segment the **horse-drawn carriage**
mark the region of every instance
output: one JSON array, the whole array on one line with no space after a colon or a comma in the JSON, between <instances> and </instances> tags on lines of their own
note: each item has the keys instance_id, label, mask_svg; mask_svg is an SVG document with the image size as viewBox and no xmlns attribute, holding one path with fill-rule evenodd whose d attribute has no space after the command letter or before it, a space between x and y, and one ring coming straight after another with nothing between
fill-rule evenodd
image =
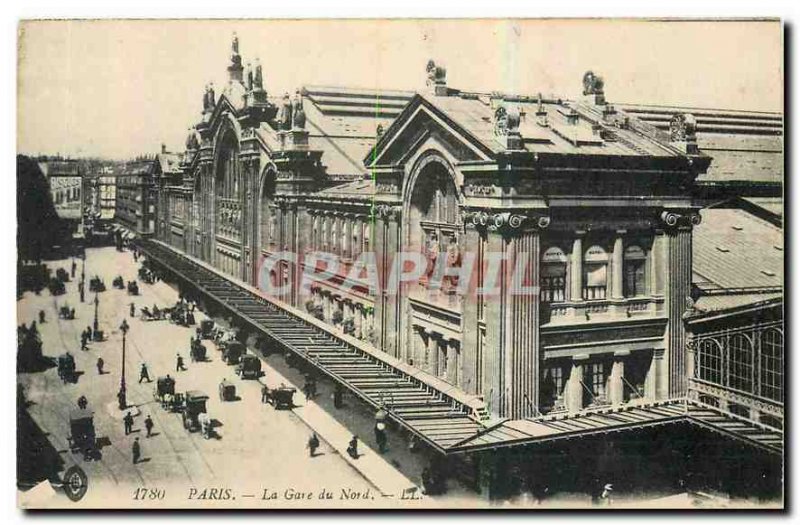
<instances>
[{"instance_id":1,"label":"horse-drawn carriage","mask_svg":"<svg viewBox=\"0 0 800 525\"><path fill-rule=\"evenodd\" d=\"M70 276L68 272L64 269L59 267L56 271L56 279L57 279L63 283L69 282L70 280Z\"/></svg>"},{"instance_id":2,"label":"horse-drawn carriage","mask_svg":"<svg viewBox=\"0 0 800 525\"><path fill-rule=\"evenodd\" d=\"M198 418L201 414L206 414L206 402L210 397L200 391L192 390L185 393L182 410L182 417L184 428L191 432L201 430L201 424Z\"/></svg>"},{"instance_id":3,"label":"horse-drawn carriage","mask_svg":"<svg viewBox=\"0 0 800 525\"><path fill-rule=\"evenodd\" d=\"M63 354L58 357L57 363L58 377L65 383L74 381L76 368L74 358L69 352Z\"/></svg>"},{"instance_id":4,"label":"horse-drawn carriage","mask_svg":"<svg viewBox=\"0 0 800 525\"><path fill-rule=\"evenodd\" d=\"M196 339L192 339L190 351L190 357L193 362L200 362L205 361L207 356L207 352L206 348L200 341Z\"/></svg>"},{"instance_id":5,"label":"horse-drawn carriage","mask_svg":"<svg viewBox=\"0 0 800 525\"><path fill-rule=\"evenodd\" d=\"M265 393L265 401L273 405L274 409L291 409L293 406L293 396L296 391L296 388L289 387L282 383L279 387L273 388L264 385Z\"/></svg>"},{"instance_id":6,"label":"horse-drawn carriage","mask_svg":"<svg viewBox=\"0 0 800 525\"><path fill-rule=\"evenodd\" d=\"M155 281L155 276L152 271L147 268L143 266L138 269L138 275L139 279L147 284L153 284Z\"/></svg>"},{"instance_id":7,"label":"horse-drawn carriage","mask_svg":"<svg viewBox=\"0 0 800 525\"><path fill-rule=\"evenodd\" d=\"M83 452L84 460L88 461L96 458L98 451L92 411L85 409L75 409L70 412L70 434L68 440L70 451L74 453Z\"/></svg>"},{"instance_id":8,"label":"horse-drawn carriage","mask_svg":"<svg viewBox=\"0 0 800 525\"><path fill-rule=\"evenodd\" d=\"M213 320L206 319L201 321L199 326L197 330L198 335L203 339L213 339L215 332L215 324Z\"/></svg>"},{"instance_id":9,"label":"horse-drawn carriage","mask_svg":"<svg viewBox=\"0 0 800 525\"><path fill-rule=\"evenodd\" d=\"M245 354L245 348L243 343L235 340L231 340L219 344L222 352L222 359L226 364L230 365L239 363L242 355Z\"/></svg>"},{"instance_id":10,"label":"horse-drawn carriage","mask_svg":"<svg viewBox=\"0 0 800 525\"><path fill-rule=\"evenodd\" d=\"M219 397L221 401L232 401L236 400L236 388L234 384L225 379L219 384Z\"/></svg>"},{"instance_id":11,"label":"horse-drawn carriage","mask_svg":"<svg viewBox=\"0 0 800 525\"><path fill-rule=\"evenodd\" d=\"M103 280L97 276L95 276L90 280L89 287L90 292L102 292L106 291L106 287Z\"/></svg>"},{"instance_id":12,"label":"horse-drawn carriage","mask_svg":"<svg viewBox=\"0 0 800 525\"><path fill-rule=\"evenodd\" d=\"M59 309L59 318L65 320L75 320L75 309L70 307L66 305L62 305Z\"/></svg>"},{"instance_id":13,"label":"horse-drawn carriage","mask_svg":"<svg viewBox=\"0 0 800 525\"><path fill-rule=\"evenodd\" d=\"M116 289L124 289L125 285L123 277L119 274L118 276L114 278L112 282L112 286Z\"/></svg>"},{"instance_id":14,"label":"horse-drawn carriage","mask_svg":"<svg viewBox=\"0 0 800 525\"><path fill-rule=\"evenodd\" d=\"M48 284L48 288L52 296L56 296L63 295L66 291L64 282L57 278L51 278Z\"/></svg>"},{"instance_id":15,"label":"horse-drawn carriage","mask_svg":"<svg viewBox=\"0 0 800 525\"><path fill-rule=\"evenodd\" d=\"M260 376L262 367L261 360L256 356L252 354L243 354L240 358L240 360L236 368L236 374L240 376L243 379L258 379Z\"/></svg>"},{"instance_id":16,"label":"horse-drawn carriage","mask_svg":"<svg viewBox=\"0 0 800 525\"><path fill-rule=\"evenodd\" d=\"M135 281L129 281L127 284L127 291L128 295L132 295L137 296L139 295L139 289L137 281L133 280Z\"/></svg>"},{"instance_id":17,"label":"horse-drawn carriage","mask_svg":"<svg viewBox=\"0 0 800 525\"><path fill-rule=\"evenodd\" d=\"M157 378L156 385L154 389L154 399L160 403L163 409L167 410L174 411L175 393L175 380L169 376L161 376Z\"/></svg>"},{"instance_id":18,"label":"horse-drawn carriage","mask_svg":"<svg viewBox=\"0 0 800 525\"><path fill-rule=\"evenodd\" d=\"M164 320L166 317L167 309L159 309L155 304L152 310L145 306L140 309L140 317L142 321L149 321Z\"/></svg>"}]
</instances>

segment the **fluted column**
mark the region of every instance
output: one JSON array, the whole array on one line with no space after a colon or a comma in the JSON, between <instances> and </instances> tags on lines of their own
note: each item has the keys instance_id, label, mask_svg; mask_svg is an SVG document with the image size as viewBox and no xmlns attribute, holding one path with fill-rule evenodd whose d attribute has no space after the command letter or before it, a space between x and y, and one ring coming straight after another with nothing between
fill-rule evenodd
<instances>
[{"instance_id":1,"label":"fluted column","mask_svg":"<svg viewBox=\"0 0 800 525\"><path fill-rule=\"evenodd\" d=\"M614 299L623 299L623 236L627 232L624 230L618 230L614 241L612 257L612 265L611 298Z\"/></svg>"},{"instance_id":2,"label":"fluted column","mask_svg":"<svg viewBox=\"0 0 800 525\"><path fill-rule=\"evenodd\" d=\"M584 355L573 356L572 368L564 390L565 404L568 411L572 413L581 411L583 407L584 388L582 383L584 372L584 363L588 356Z\"/></svg>"},{"instance_id":3,"label":"fluted column","mask_svg":"<svg viewBox=\"0 0 800 525\"><path fill-rule=\"evenodd\" d=\"M614 358L608 384L609 401L613 405L621 405L624 401L624 380L625 359L630 355L630 351L619 351L614 353Z\"/></svg>"},{"instance_id":4,"label":"fluted column","mask_svg":"<svg viewBox=\"0 0 800 525\"><path fill-rule=\"evenodd\" d=\"M582 268L583 256L583 235L586 233L582 231L577 231L574 238L570 264L571 272L571 280L570 301L582 301L583 272Z\"/></svg>"}]
</instances>

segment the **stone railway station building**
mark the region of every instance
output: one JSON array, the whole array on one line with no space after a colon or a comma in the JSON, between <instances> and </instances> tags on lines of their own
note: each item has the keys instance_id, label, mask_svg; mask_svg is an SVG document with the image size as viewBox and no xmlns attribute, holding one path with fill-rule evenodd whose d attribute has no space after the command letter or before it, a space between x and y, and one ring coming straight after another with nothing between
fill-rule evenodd
<instances>
[{"instance_id":1,"label":"stone railway station building","mask_svg":"<svg viewBox=\"0 0 800 525\"><path fill-rule=\"evenodd\" d=\"M576 97L463 92L448 85L445 68L431 61L426 69L427 90L413 92L306 86L291 95L269 93L260 64L246 70L234 38L226 84L219 94L207 85L199 120L190 129L178 169L162 172L155 181L155 238L177 251L208 263L233 280L259 287L262 261L271 254L326 252L337 256L337 275L312 284L310 296L300 293L305 260L284 261L272 268L269 282L284 286L278 299L417 369L434 386L456 390L483 403L483 419L507 421L692 397L697 401L777 430L782 424L783 338L782 313L782 233L773 201L782 194L782 117L776 114L617 105L607 100L600 75L590 72L576 82ZM398 252L419 253L429 263L418 279L400 291L382 270L377 292L353 266L372 253L379 268L387 268ZM452 275L437 284L432 261L441 260L454 271L475 258L466 292ZM520 281L540 289L520 295L510 283L515 270ZM475 289L498 282L499 293L481 296ZM741 208L741 200L769 215L770 221Z\"/></svg>"}]
</instances>

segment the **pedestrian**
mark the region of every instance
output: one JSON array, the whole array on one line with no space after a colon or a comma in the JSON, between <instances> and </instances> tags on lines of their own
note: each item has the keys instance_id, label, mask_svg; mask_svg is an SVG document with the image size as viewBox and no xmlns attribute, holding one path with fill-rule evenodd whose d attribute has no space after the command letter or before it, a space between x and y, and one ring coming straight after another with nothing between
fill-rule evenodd
<instances>
[{"instance_id":1,"label":"pedestrian","mask_svg":"<svg viewBox=\"0 0 800 525\"><path fill-rule=\"evenodd\" d=\"M149 374L147 367L145 363L141 363L139 383L141 383L145 379L148 383L153 381L150 379Z\"/></svg>"},{"instance_id":2,"label":"pedestrian","mask_svg":"<svg viewBox=\"0 0 800 525\"><path fill-rule=\"evenodd\" d=\"M359 456L358 451L358 438L355 434L350 441L347 450L349 456L354 459L358 459Z\"/></svg>"},{"instance_id":3,"label":"pedestrian","mask_svg":"<svg viewBox=\"0 0 800 525\"><path fill-rule=\"evenodd\" d=\"M89 326L86 327L87 340L91 341L92 339L92 328Z\"/></svg>"},{"instance_id":4,"label":"pedestrian","mask_svg":"<svg viewBox=\"0 0 800 525\"><path fill-rule=\"evenodd\" d=\"M74 278L75 276L76 268L76 264L74 260L73 260L71 264L71 278Z\"/></svg>"},{"instance_id":5,"label":"pedestrian","mask_svg":"<svg viewBox=\"0 0 800 525\"><path fill-rule=\"evenodd\" d=\"M96 365L98 371L98 375L103 375L104 373L103 366L104 368L104 361L102 357L98 357Z\"/></svg>"},{"instance_id":6,"label":"pedestrian","mask_svg":"<svg viewBox=\"0 0 800 525\"><path fill-rule=\"evenodd\" d=\"M147 416L144 422L145 427L146 431L146 436L147 438L151 437L152 431L154 424L149 414Z\"/></svg>"},{"instance_id":7,"label":"pedestrian","mask_svg":"<svg viewBox=\"0 0 800 525\"><path fill-rule=\"evenodd\" d=\"M29 329L29 333L33 334L38 335L38 330L35 319L34 321L32 321Z\"/></svg>"},{"instance_id":8,"label":"pedestrian","mask_svg":"<svg viewBox=\"0 0 800 525\"><path fill-rule=\"evenodd\" d=\"M39 320L40 324L44 324L45 322L45 314L44 310L40 310L39 313Z\"/></svg>"},{"instance_id":9,"label":"pedestrian","mask_svg":"<svg viewBox=\"0 0 800 525\"><path fill-rule=\"evenodd\" d=\"M88 350L87 339L86 333L82 331L81 338L81 350L86 351Z\"/></svg>"},{"instance_id":10,"label":"pedestrian","mask_svg":"<svg viewBox=\"0 0 800 525\"><path fill-rule=\"evenodd\" d=\"M343 406L343 389L341 385L337 384L334 391L333 396L334 407L338 409Z\"/></svg>"},{"instance_id":11,"label":"pedestrian","mask_svg":"<svg viewBox=\"0 0 800 525\"><path fill-rule=\"evenodd\" d=\"M184 365L184 361L182 356L178 353L177 355L176 364L176 371L183 371L187 370L185 366Z\"/></svg>"},{"instance_id":12,"label":"pedestrian","mask_svg":"<svg viewBox=\"0 0 800 525\"><path fill-rule=\"evenodd\" d=\"M262 385L261 390L261 399L262 403L268 403L269 399L269 389L266 385Z\"/></svg>"},{"instance_id":13,"label":"pedestrian","mask_svg":"<svg viewBox=\"0 0 800 525\"><path fill-rule=\"evenodd\" d=\"M612 504L612 500L613 484L605 484L599 499L600 504L604 506L609 506Z\"/></svg>"},{"instance_id":14,"label":"pedestrian","mask_svg":"<svg viewBox=\"0 0 800 525\"><path fill-rule=\"evenodd\" d=\"M88 404L88 402L87 398L83 395L81 395L78 399L77 403L78 407L82 410L85 410Z\"/></svg>"},{"instance_id":15,"label":"pedestrian","mask_svg":"<svg viewBox=\"0 0 800 525\"><path fill-rule=\"evenodd\" d=\"M136 303L132 302L130 304L130 317L134 317L135 315L135 304Z\"/></svg>"},{"instance_id":16,"label":"pedestrian","mask_svg":"<svg viewBox=\"0 0 800 525\"><path fill-rule=\"evenodd\" d=\"M70 320L74 320L75 318L75 309L74 307L70 309L70 315L69 313Z\"/></svg>"},{"instance_id":17,"label":"pedestrian","mask_svg":"<svg viewBox=\"0 0 800 525\"><path fill-rule=\"evenodd\" d=\"M133 460L133 464L137 464L140 459L141 455L141 447L139 442L139 438L137 437L134 441L132 448Z\"/></svg>"},{"instance_id":18,"label":"pedestrian","mask_svg":"<svg viewBox=\"0 0 800 525\"><path fill-rule=\"evenodd\" d=\"M82 283L79 286L80 301L83 303L84 301L85 303L84 287Z\"/></svg>"},{"instance_id":19,"label":"pedestrian","mask_svg":"<svg viewBox=\"0 0 800 525\"><path fill-rule=\"evenodd\" d=\"M308 450L309 448L310 457L315 457L316 451L320 444L317 434L314 431L309 439L307 445Z\"/></svg>"},{"instance_id":20,"label":"pedestrian","mask_svg":"<svg viewBox=\"0 0 800 525\"><path fill-rule=\"evenodd\" d=\"M125 435L128 435L132 432L133 428L133 418L132 414L129 412L124 416L123 420L125 432Z\"/></svg>"}]
</instances>

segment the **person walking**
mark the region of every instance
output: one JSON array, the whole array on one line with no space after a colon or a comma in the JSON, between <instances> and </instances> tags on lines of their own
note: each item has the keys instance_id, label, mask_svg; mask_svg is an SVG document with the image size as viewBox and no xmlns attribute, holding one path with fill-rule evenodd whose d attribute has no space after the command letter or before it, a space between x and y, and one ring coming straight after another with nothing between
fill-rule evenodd
<instances>
[{"instance_id":1,"label":"person walking","mask_svg":"<svg viewBox=\"0 0 800 525\"><path fill-rule=\"evenodd\" d=\"M146 431L146 436L147 438L151 437L154 424L149 414L148 414L144 422L145 427Z\"/></svg>"},{"instance_id":2,"label":"person walking","mask_svg":"<svg viewBox=\"0 0 800 525\"><path fill-rule=\"evenodd\" d=\"M104 373L103 366L104 368L104 361L102 357L98 357L96 365L98 373L98 375L103 375Z\"/></svg>"},{"instance_id":3,"label":"person walking","mask_svg":"<svg viewBox=\"0 0 800 525\"><path fill-rule=\"evenodd\" d=\"M76 264L74 260L73 260L71 264L71 269L70 273L72 279L73 278L75 277L76 268Z\"/></svg>"},{"instance_id":4,"label":"person walking","mask_svg":"<svg viewBox=\"0 0 800 525\"><path fill-rule=\"evenodd\" d=\"M123 420L125 432L125 435L129 435L132 432L133 428L133 417L129 411L124 417Z\"/></svg>"},{"instance_id":5,"label":"person walking","mask_svg":"<svg viewBox=\"0 0 800 525\"><path fill-rule=\"evenodd\" d=\"M384 453L386 450L387 438L385 430L385 423L381 422L377 422L375 428L375 436L376 442L379 448L379 453Z\"/></svg>"},{"instance_id":6,"label":"person walking","mask_svg":"<svg viewBox=\"0 0 800 525\"><path fill-rule=\"evenodd\" d=\"M147 367L145 363L141 363L139 383L140 383L145 380L149 383L153 381L151 379L149 376L149 372Z\"/></svg>"},{"instance_id":7,"label":"person walking","mask_svg":"<svg viewBox=\"0 0 800 525\"><path fill-rule=\"evenodd\" d=\"M187 370L184 364L184 361L182 356L178 353L177 355L176 364L176 371L183 371Z\"/></svg>"},{"instance_id":8,"label":"person walking","mask_svg":"<svg viewBox=\"0 0 800 525\"><path fill-rule=\"evenodd\" d=\"M141 457L141 447L139 442L139 438L138 437L136 437L132 446L133 463L134 465L138 463Z\"/></svg>"},{"instance_id":9,"label":"person walking","mask_svg":"<svg viewBox=\"0 0 800 525\"><path fill-rule=\"evenodd\" d=\"M307 443L307 447L309 450L310 457L315 457L317 448L320 446L319 438L315 432L313 432Z\"/></svg>"},{"instance_id":10,"label":"person walking","mask_svg":"<svg viewBox=\"0 0 800 525\"><path fill-rule=\"evenodd\" d=\"M85 331L81 333L81 350L85 351L89 349L87 344L88 340L86 332Z\"/></svg>"},{"instance_id":11,"label":"person walking","mask_svg":"<svg viewBox=\"0 0 800 525\"><path fill-rule=\"evenodd\" d=\"M333 395L333 399L334 407L338 409L343 407L343 399L344 391L341 385L337 383Z\"/></svg>"},{"instance_id":12,"label":"person walking","mask_svg":"<svg viewBox=\"0 0 800 525\"><path fill-rule=\"evenodd\" d=\"M349 456L354 459L358 459L359 456L358 451L358 438L355 434L350 441L347 450Z\"/></svg>"},{"instance_id":13,"label":"person walking","mask_svg":"<svg viewBox=\"0 0 800 525\"><path fill-rule=\"evenodd\" d=\"M40 310L39 313L39 322L40 324L44 324L45 322L45 314L44 310Z\"/></svg>"},{"instance_id":14,"label":"person walking","mask_svg":"<svg viewBox=\"0 0 800 525\"><path fill-rule=\"evenodd\" d=\"M269 390L268 386L264 384L261 388L261 399L262 403L268 403L269 399Z\"/></svg>"},{"instance_id":15,"label":"person walking","mask_svg":"<svg viewBox=\"0 0 800 525\"><path fill-rule=\"evenodd\" d=\"M131 318L135 317L135 303L131 301L130 306L129 313Z\"/></svg>"},{"instance_id":16,"label":"person walking","mask_svg":"<svg viewBox=\"0 0 800 525\"><path fill-rule=\"evenodd\" d=\"M82 395L78 398L77 403L78 407L82 410L85 410L88 404L88 400L87 399L84 395Z\"/></svg>"}]
</instances>

